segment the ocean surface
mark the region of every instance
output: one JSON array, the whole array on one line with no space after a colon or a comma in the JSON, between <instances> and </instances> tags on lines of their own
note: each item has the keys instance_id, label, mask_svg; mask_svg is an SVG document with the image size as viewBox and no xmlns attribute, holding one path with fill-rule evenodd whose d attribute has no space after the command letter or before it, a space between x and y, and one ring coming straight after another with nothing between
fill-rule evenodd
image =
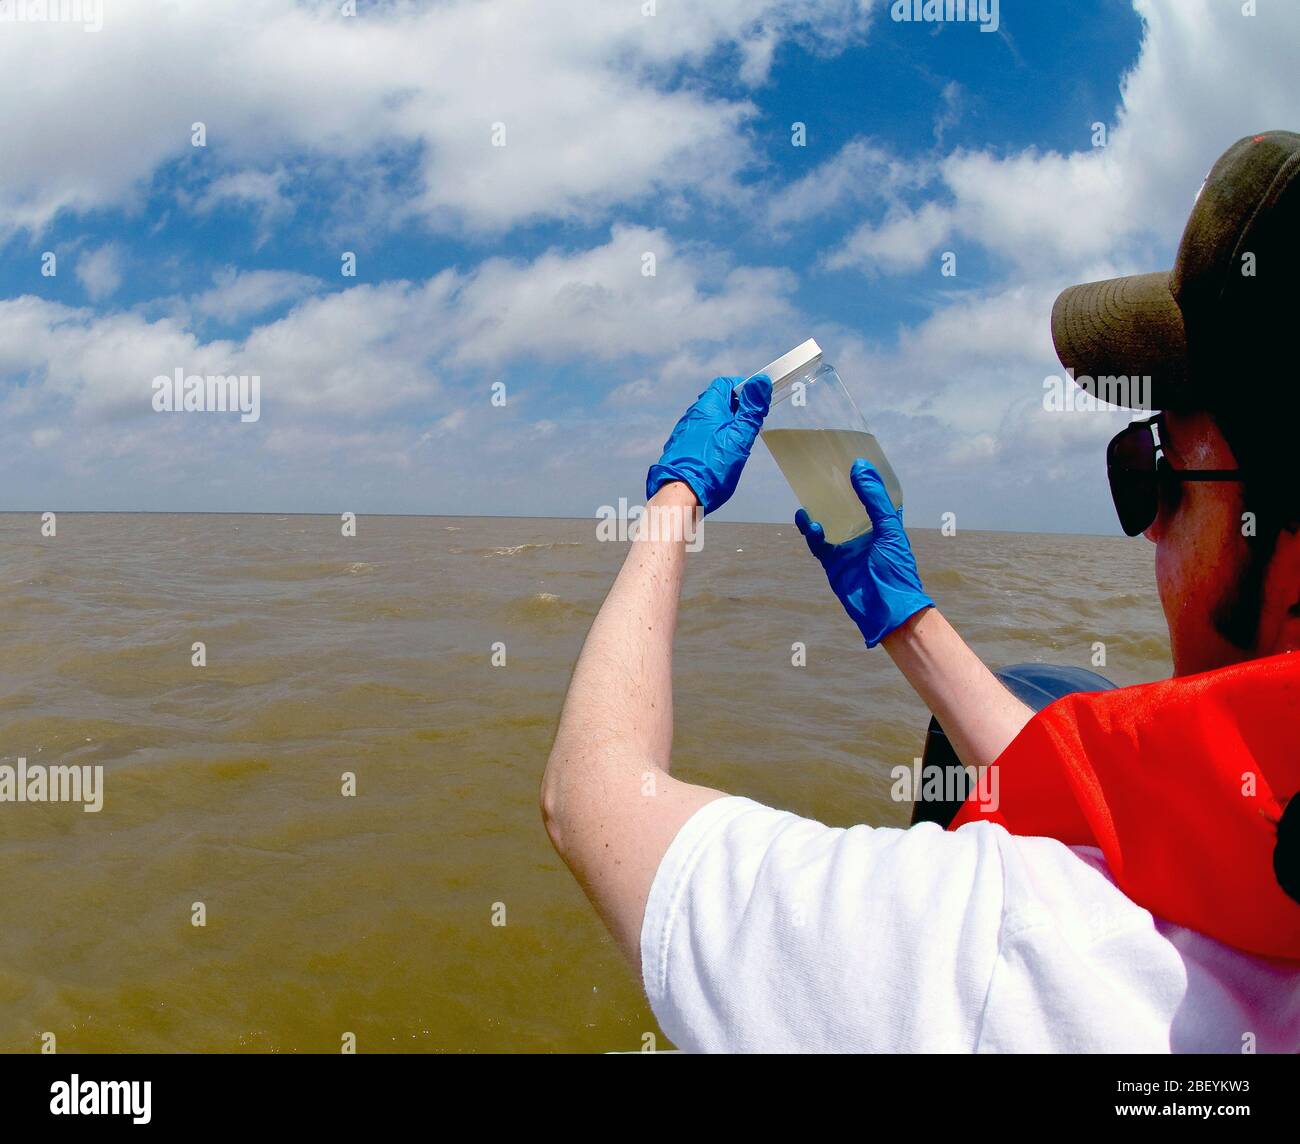
<instances>
[{"instance_id":1,"label":"ocean surface","mask_svg":"<svg viewBox=\"0 0 1300 1144\"><path fill-rule=\"evenodd\" d=\"M38 514L0 515L0 763L102 765L105 806L95 815L72 803L0 803L0 1051L36 1051L51 1032L60 1051L337 1051L350 1032L359 1051L638 1050L647 1031L667 1047L633 977L548 842L537 811L537 790L572 663L627 545L597 542L595 520L363 517L349 538L335 516L58 515L56 537L41 537ZM837 824L905 825L909 808L889 800L889 769L918 755L928 715L881 650L867 652L792 526L708 523L703 550L691 557L676 648L676 774ZM1096 640L1106 644L1107 674L1122 684L1161 678L1171 669L1148 543L1085 536L912 532L926 588L990 665L1036 660L1090 666ZM807 666L792 666L793 643L806 644ZM192 666L195 641L206 645L206 667ZM343 795L345 773L355 775L356 796Z\"/></svg>"}]
</instances>

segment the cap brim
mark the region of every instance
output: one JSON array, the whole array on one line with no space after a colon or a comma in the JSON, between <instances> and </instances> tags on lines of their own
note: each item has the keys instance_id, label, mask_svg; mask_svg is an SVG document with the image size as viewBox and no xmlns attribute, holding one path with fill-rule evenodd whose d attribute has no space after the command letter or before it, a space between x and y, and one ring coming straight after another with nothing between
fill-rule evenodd
<instances>
[{"instance_id":1,"label":"cap brim","mask_svg":"<svg viewBox=\"0 0 1300 1144\"><path fill-rule=\"evenodd\" d=\"M1052 310L1052 336L1059 359L1083 388L1099 398L1121 406L1158 409L1176 408L1187 392L1187 345L1182 312L1170 291L1170 272L1161 272L1088 283L1068 288L1057 299ZM1129 379L1116 387L1117 379Z\"/></svg>"}]
</instances>

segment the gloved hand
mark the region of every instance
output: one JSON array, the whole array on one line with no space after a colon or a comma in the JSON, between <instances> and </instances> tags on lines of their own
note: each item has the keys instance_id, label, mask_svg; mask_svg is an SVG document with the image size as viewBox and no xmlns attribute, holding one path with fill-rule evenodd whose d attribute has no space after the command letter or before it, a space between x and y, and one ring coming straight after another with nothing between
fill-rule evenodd
<instances>
[{"instance_id":1,"label":"gloved hand","mask_svg":"<svg viewBox=\"0 0 1300 1144\"><path fill-rule=\"evenodd\" d=\"M806 510L800 508L795 518L796 526L806 539L811 553L822 563L833 591L863 635L868 647L873 647L922 609L935 605L923 589L913 554L903 527L901 510L895 509L877 469L865 459L857 459L850 472L851 483L871 518L872 530L837 546L827 542L821 524L811 521Z\"/></svg>"},{"instance_id":2,"label":"gloved hand","mask_svg":"<svg viewBox=\"0 0 1300 1144\"><path fill-rule=\"evenodd\" d=\"M716 378L680 419L666 443L660 461L649 469L646 488L648 499L666 482L677 480L686 482L694 492L706 514L722 506L735 491L741 472L769 409L772 391L771 380L765 375L756 375L747 382L737 396L733 389L743 378Z\"/></svg>"}]
</instances>

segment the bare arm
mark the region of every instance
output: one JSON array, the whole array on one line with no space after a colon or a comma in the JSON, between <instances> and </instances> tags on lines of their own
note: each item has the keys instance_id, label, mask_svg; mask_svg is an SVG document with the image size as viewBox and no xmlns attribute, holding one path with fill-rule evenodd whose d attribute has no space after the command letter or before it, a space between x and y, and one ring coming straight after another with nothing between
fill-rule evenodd
<instances>
[{"instance_id":1,"label":"bare arm","mask_svg":"<svg viewBox=\"0 0 1300 1144\"><path fill-rule=\"evenodd\" d=\"M833 591L870 646L884 645L905 677L941 723L963 764L982 767L994 761L1034 714L1008 692L943 617L924 590L900 511L894 504L878 469L861 457L850 467L849 478L871 521L871 530L842 544L829 544L822 527L801 508L794 522L826 572Z\"/></svg>"},{"instance_id":2,"label":"bare arm","mask_svg":"<svg viewBox=\"0 0 1300 1144\"><path fill-rule=\"evenodd\" d=\"M550 838L634 967L640 968L640 931L650 887L661 860L679 829L697 809L723 794L673 779L669 773L673 726L671 668L673 639L687 552L680 528L658 530L679 539L639 539L632 543L628 556L588 635L574 671L542 785L541 808ZM658 526L672 524L673 514L696 513L698 500L687 485L675 482L663 486L646 507Z\"/></svg>"},{"instance_id":3,"label":"bare arm","mask_svg":"<svg viewBox=\"0 0 1300 1144\"><path fill-rule=\"evenodd\" d=\"M914 615L881 642L897 666L942 725L960 760L968 766L984 766L993 763L1035 713L1006 689L936 608L928 608Z\"/></svg>"}]
</instances>

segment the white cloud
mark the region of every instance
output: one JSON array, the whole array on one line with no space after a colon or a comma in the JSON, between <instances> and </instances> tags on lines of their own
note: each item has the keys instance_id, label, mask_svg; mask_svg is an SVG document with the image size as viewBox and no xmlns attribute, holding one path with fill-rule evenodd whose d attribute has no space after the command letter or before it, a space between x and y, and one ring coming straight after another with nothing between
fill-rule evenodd
<instances>
[{"instance_id":1,"label":"white cloud","mask_svg":"<svg viewBox=\"0 0 1300 1144\"><path fill-rule=\"evenodd\" d=\"M308 275L293 272L269 270L241 271L228 266L215 276L213 287L194 298L190 304L196 314L228 323L259 314L289 302L295 302L322 287L320 280Z\"/></svg>"},{"instance_id":2,"label":"white cloud","mask_svg":"<svg viewBox=\"0 0 1300 1144\"><path fill-rule=\"evenodd\" d=\"M843 247L828 254L826 264L829 269L856 267L867 271L904 272L919 269L948 237L954 228L951 210L935 203L926 203L917 209L891 208L881 224L863 224L846 239Z\"/></svg>"},{"instance_id":3,"label":"white cloud","mask_svg":"<svg viewBox=\"0 0 1300 1144\"><path fill-rule=\"evenodd\" d=\"M1075 273L1092 263L1126 264L1176 242L1201 180L1219 154L1238 138L1256 131L1297 125L1300 108L1293 77L1300 72L1300 5L1264 5L1254 17L1243 16L1240 5L1209 0L1133 0L1145 26L1139 59L1122 82L1117 109L1097 107L1094 119L1111 124L1107 147L1092 148L1090 124L1080 124L1079 149L1066 154L1029 149L1005 155L989 151L955 150L939 162L938 190L946 204L931 201L898 210L881 226L863 226L833 258L833 264L902 270L917 268L948 231L1009 260L1020 274ZM918 164L918 175L929 172L929 159Z\"/></svg>"},{"instance_id":4,"label":"white cloud","mask_svg":"<svg viewBox=\"0 0 1300 1144\"><path fill-rule=\"evenodd\" d=\"M438 420L433 429L422 437L422 441L428 440L440 435L454 433L464 425L467 415L466 409L458 408Z\"/></svg>"},{"instance_id":5,"label":"white cloud","mask_svg":"<svg viewBox=\"0 0 1300 1144\"><path fill-rule=\"evenodd\" d=\"M677 244L661 229L615 226L606 245L572 254L549 250L528 264L493 258L481 264L469 275L455 280L453 308L460 336L457 353L460 361L499 361L527 356L554 361L571 357L610 360L642 354L664 357L698 340L717 340L788 317L792 311L788 298L797 283L792 272L767 268L731 267L714 252ZM655 276L643 275L643 253L655 254Z\"/></svg>"},{"instance_id":6,"label":"white cloud","mask_svg":"<svg viewBox=\"0 0 1300 1144\"><path fill-rule=\"evenodd\" d=\"M232 350L229 342L202 342L173 317L151 321L133 312L103 315L28 296L0 302L0 377L16 379L19 383L8 392L6 407L10 416L41 415L61 417L86 416L111 424L121 418L150 413L151 379L183 367L189 372L223 372Z\"/></svg>"},{"instance_id":7,"label":"white cloud","mask_svg":"<svg viewBox=\"0 0 1300 1144\"><path fill-rule=\"evenodd\" d=\"M573 252L547 251L530 262L491 259L467 274L447 270L423 282L367 284L300 300L284 317L255 327L244 340L204 340L189 327L182 310L152 321L137 312L102 315L27 296L0 302L0 376L22 381L10 397L11 413L38 413L46 403L61 411L91 418L149 416L152 378L173 372L258 374L262 379L265 417L272 419L277 406L299 418L342 414L361 419L434 397L448 381L455 390L487 385L489 371L547 362L610 362L642 355L670 360L690 347L742 336L794 318L788 298L795 279L787 272L732 266L709 251L677 246L663 231L618 226L603 246ZM302 275L225 271L214 288L193 301L194 313L228 320L289 301L319 287L318 281ZM642 276L642 252L657 253L657 275ZM453 431L462 421L447 415L440 428Z\"/></svg>"},{"instance_id":8,"label":"white cloud","mask_svg":"<svg viewBox=\"0 0 1300 1144\"><path fill-rule=\"evenodd\" d=\"M198 210L207 212L226 202L249 204L273 213L283 213L289 205L284 195L285 173L282 168L271 171L244 170L227 174L215 179L206 189L195 204Z\"/></svg>"},{"instance_id":9,"label":"white cloud","mask_svg":"<svg viewBox=\"0 0 1300 1144\"><path fill-rule=\"evenodd\" d=\"M941 91L941 108L936 114L933 126L933 133L936 144L942 146L946 133L960 122L963 114L963 92L960 84L955 81L948 81Z\"/></svg>"},{"instance_id":10,"label":"white cloud","mask_svg":"<svg viewBox=\"0 0 1300 1144\"><path fill-rule=\"evenodd\" d=\"M288 218L294 210L294 202L289 190L290 177L283 167L265 171L252 169L236 171L214 178L196 198L182 188L177 191L177 196L182 205L191 205L198 214L209 214L222 207L231 206L248 211L257 221L257 246L261 247L271 238L276 226Z\"/></svg>"},{"instance_id":11,"label":"white cloud","mask_svg":"<svg viewBox=\"0 0 1300 1144\"><path fill-rule=\"evenodd\" d=\"M120 247L110 243L95 250L79 255L75 268L76 275L91 300L96 302L105 300L117 291L121 284L122 278L121 266L122 254Z\"/></svg>"},{"instance_id":12,"label":"white cloud","mask_svg":"<svg viewBox=\"0 0 1300 1144\"><path fill-rule=\"evenodd\" d=\"M166 164L182 162L212 186L197 200L205 209L225 199L281 210L287 198L284 159L298 155L338 164L348 180L367 181L368 171L402 155L414 162L418 181L391 204L447 227L501 229L531 218L597 218L614 204L656 194L723 193L751 154L742 129L754 113L751 103L678 82L682 68L701 64L729 45L740 49L740 82L753 85L766 79L776 41L789 36L819 50L833 51L866 33L869 8L853 0L716 0L709 4L663 4L648 18L639 3L513 0L367 6L353 19L340 16L338 3L295 4L292 0L244 0L238 5L140 0L110 6L103 33L73 35L54 25L15 25L0 41L0 103L24 110L5 122L6 178L0 189L0 228L42 228L60 211L135 205L152 175ZM207 148L190 145L193 121L206 124ZM491 146L495 123L505 124L506 147Z\"/></svg>"},{"instance_id":13,"label":"white cloud","mask_svg":"<svg viewBox=\"0 0 1300 1144\"><path fill-rule=\"evenodd\" d=\"M896 203L900 194L924 186L934 175L923 161L904 161L880 146L863 139L855 139L844 145L838 153L804 176L772 195L767 204L768 223L775 228L794 227L851 204L878 201Z\"/></svg>"}]
</instances>

